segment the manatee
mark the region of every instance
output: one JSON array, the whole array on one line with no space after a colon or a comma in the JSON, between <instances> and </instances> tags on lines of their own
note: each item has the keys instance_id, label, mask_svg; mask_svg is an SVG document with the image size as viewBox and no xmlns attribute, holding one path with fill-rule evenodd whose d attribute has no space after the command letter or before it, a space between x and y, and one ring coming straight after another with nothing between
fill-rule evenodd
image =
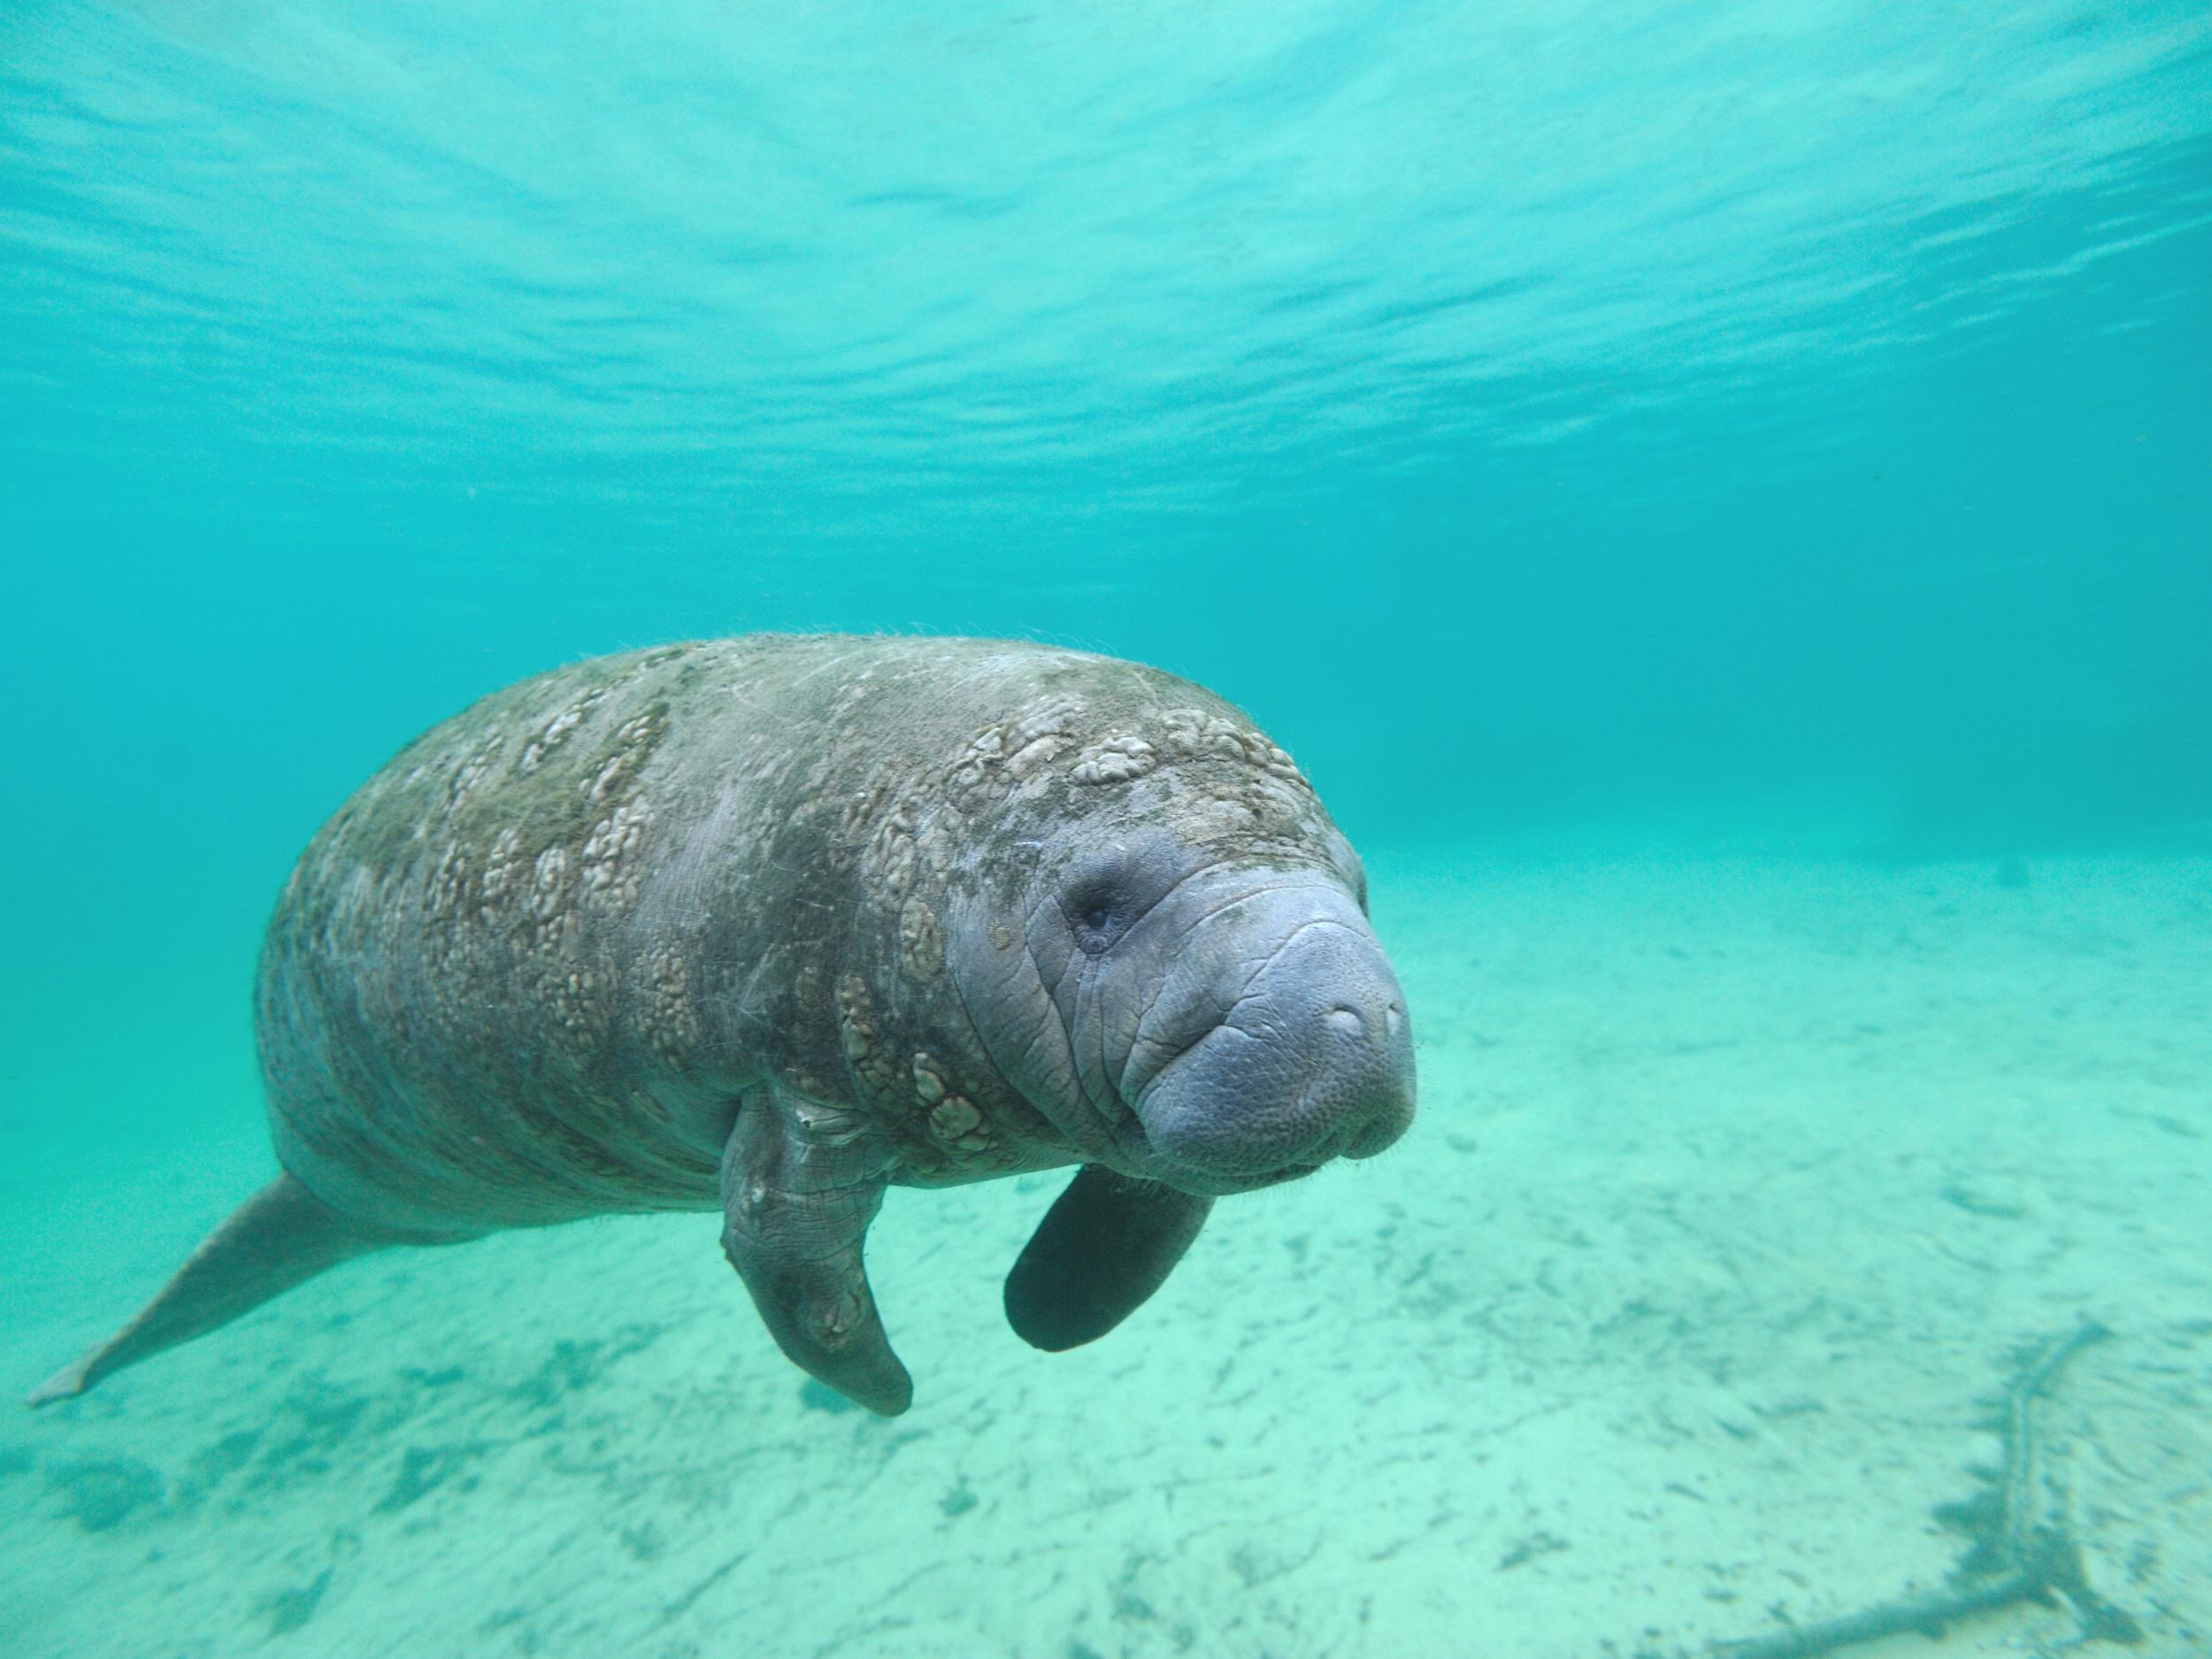
<instances>
[{"instance_id":1,"label":"manatee","mask_svg":"<svg viewBox=\"0 0 2212 1659\"><path fill-rule=\"evenodd\" d=\"M611 1212L718 1210L725 1250L783 1353L825 1385L886 1416L909 1407L912 1382L889 1344L863 1267L864 1239L888 1185L929 1187L1079 1164L1010 1271L1003 1307L1016 1332L1046 1351L1099 1338L1148 1299L1194 1239L1215 1200L1382 1152L1409 1126L1417 1092L1410 1028L1400 986L1368 919L1363 868L1297 766L1239 710L1197 686L1148 666L1031 643L933 638L752 635L589 659L503 689L418 738L359 789L312 839L278 902L257 973L256 1034L279 1176L223 1223L134 1319L33 1394L33 1404L78 1394L118 1370L212 1330L335 1263L388 1247L443 1244Z\"/></svg>"}]
</instances>

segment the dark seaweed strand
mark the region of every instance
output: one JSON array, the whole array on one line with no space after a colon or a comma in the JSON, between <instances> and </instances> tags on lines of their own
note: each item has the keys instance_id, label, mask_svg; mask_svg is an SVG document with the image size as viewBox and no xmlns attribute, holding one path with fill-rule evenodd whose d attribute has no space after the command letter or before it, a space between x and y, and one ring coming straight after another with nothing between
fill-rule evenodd
<instances>
[{"instance_id":1,"label":"dark seaweed strand","mask_svg":"<svg viewBox=\"0 0 2212 1659\"><path fill-rule=\"evenodd\" d=\"M1992 1576L1963 1577L1944 1590L1901 1597L1835 1617L1760 1637L1714 1642L1708 1650L1718 1659L1804 1659L1897 1634L1915 1632L1937 1640L1955 1620L2028 1601L2048 1602L2060 1594L2073 1605L2083 1624L2083 1638L2134 1644L2144 1634L2131 1616L2097 1594L2087 1584L2077 1541L2062 1521L2040 1527L2032 1523L2035 1444L2032 1407L2073 1356L2109 1333L2093 1318L2045 1345L2008 1387L2003 1430L2006 1446L1999 1532L1988 1554L2001 1568Z\"/></svg>"},{"instance_id":2,"label":"dark seaweed strand","mask_svg":"<svg viewBox=\"0 0 2212 1659\"><path fill-rule=\"evenodd\" d=\"M1709 1651L1726 1659L1801 1659L1901 1633L1916 1632L1932 1640L1941 1637L1947 1624L1964 1616L1993 1610L2043 1594L2043 1587L2035 1574L2022 1567L1976 1584L1897 1599L1850 1613L1759 1638L1716 1643Z\"/></svg>"},{"instance_id":3,"label":"dark seaweed strand","mask_svg":"<svg viewBox=\"0 0 2212 1659\"><path fill-rule=\"evenodd\" d=\"M2032 1404L2064 1365L2079 1351L2110 1334L2101 1324L2090 1318L2066 1337L2046 1345L2028 1369L2016 1378L2008 1391L2005 1424L2006 1463L2002 1486L2003 1517L1997 1541L2000 1561L2008 1566L2019 1564L2031 1544L2036 1449L2032 1417Z\"/></svg>"}]
</instances>

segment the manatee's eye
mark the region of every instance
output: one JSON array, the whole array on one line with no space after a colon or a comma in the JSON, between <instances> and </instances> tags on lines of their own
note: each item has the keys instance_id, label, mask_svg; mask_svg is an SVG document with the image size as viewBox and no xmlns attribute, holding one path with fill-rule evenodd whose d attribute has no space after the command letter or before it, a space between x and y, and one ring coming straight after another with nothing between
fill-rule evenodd
<instances>
[{"instance_id":1,"label":"manatee's eye","mask_svg":"<svg viewBox=\"0 0 2212 1659\"><path fill-rule=\"evenodd\" d=\"M1094 955L1106 949L1125 918L1126 896L1110 872L1098 872L1087 874L1067 888L1062 902L1079 948Z\"/></svg>"},{"instance_id":2,"label":"manatee's eye","mask_svg":"<svg viewBox=\"0 0 2212 1659\"><path fill-rule=\"evenodd\" d=\"M1164 841L1118 848L1079 864L1065 874L1059 895L1060 909L1078 948L1091 956L1103 953L1148 911L1173 884L1179 866L1171 849Z\"/></svg>"}]
</instances>

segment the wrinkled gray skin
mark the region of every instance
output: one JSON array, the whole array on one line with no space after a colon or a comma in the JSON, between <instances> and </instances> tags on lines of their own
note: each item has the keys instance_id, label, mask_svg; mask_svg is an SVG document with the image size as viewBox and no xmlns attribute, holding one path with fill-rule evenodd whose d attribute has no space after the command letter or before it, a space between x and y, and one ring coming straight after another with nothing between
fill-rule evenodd
<instances>
[{"instance_id":1,"label":"wrinkled gray skin","mask_svg":"<svg viewBox=\"0 0 2212 1659\"><path fill-rule=\"evenodd\" d=\"M1218 1196L1268 1185L1388 1147L1410 1122L1416 1084L1402 992L1369 925L1360 864L1291 761L1234 709L1197 687L1142 666L1036 645L959 640L757 635L595 659L511 687L423 735L360 789L306 850L272 922L259 977L257 1025L273 1139L285 1175L226 1223L139 1319L39 1391L51 1400L218 1324L338 1260L389 1244L444 1242L610 1211L721 1208L726 1249L783 1350L820 1380L886 1415L906 1409L912 1385L885 1337L862 1267L863 1237L887 1185L936 1186L1081 1163L1008 1281L1009 1317L1039 1347L1062 1348L1102 1334L1160 1284Z\"/></svg>"}]
</instances>

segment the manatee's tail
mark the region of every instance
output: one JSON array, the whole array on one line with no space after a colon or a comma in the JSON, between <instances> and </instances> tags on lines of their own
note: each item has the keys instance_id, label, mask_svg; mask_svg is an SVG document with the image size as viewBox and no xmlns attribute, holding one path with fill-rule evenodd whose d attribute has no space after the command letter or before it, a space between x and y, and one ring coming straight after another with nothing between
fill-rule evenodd
<instances>
[{"instance_id":1,"label":"manatee's tail","mask_svg":"<svg viewBox=\"0 0 2212 1659\"><path fill-rule=\"evenodd\" d=\"M346 1260L405 1240L405 1236L350 1221L317 1198L288 1172L266 1186L219 1225L157 1295L116 1334L51 1377L27 1397L33 1407L82 1394L110 1374L227 1324L295 1286Z\"/></svg>"}]
</instances>

